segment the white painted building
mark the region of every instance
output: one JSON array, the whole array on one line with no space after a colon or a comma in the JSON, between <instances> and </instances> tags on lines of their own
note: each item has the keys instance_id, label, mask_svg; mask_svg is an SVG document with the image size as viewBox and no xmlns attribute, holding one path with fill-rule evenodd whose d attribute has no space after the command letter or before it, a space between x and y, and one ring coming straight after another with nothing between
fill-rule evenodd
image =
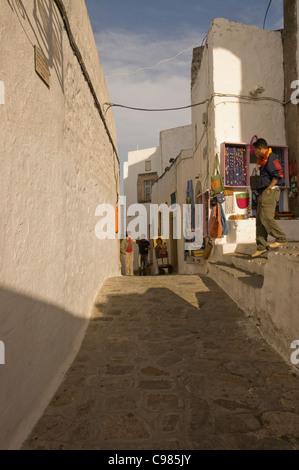
<instances>
[{"instance_id":1,"label":"white painted building","mask_svg":"<svg viewBox=\"0 0 299 470\"><path fill-rule=\"evenodd\" d=\"M249 26L219 18L211 23L206 45L196 51L197 74L195 68L191 93L192 105L205 101L205 103L192 108L192 121L195 165L197 169L202 193L209 190L215 155L219 154L222 175L226 188L233 190L234 206L233 210L228 211L226 203L223 204L228 218L251 215L250 209L239 209L236 195L247 191L251 196L250 185L250 176L257 165L250 159L249 144L253 136L264 137L270 146L283 154L285 162L285 173L288 174L288 169L285 126L283 50L281 31L266 31L254 26ZM255 219L249 217L246 222L237 220L229 221L230 229L229 235L218 240L217 243L230 244L227 248L232 251L239 241L255 242ZM245 173L244 182L229 181L228 158L224 152L232 153L234 149L242 149L244 167L240 169ZM287 224L286 233L289 240L297 240L297 221L291 221ZM284 189L281 196L280 211L288 211L288 189ZM238 228L242 224L242 234Z\"/></svg>"},{"instance_id":2,"label":"white painted building","mask_svg":"<svg viewBox=\"0 0 299 470\"><path fill-rule=\"evenodd\" d=\"M160 174L162 174L169 165L171 159L177 157L183 149L188 149L192 148L192 125L187 125L165 130L160 132L160 141L159 146L161 154L161 170Z\"/></svg>"},{"instance_id":3,"label":"white painted building","mask_svg":"<svg viewBox=\"0 0 299 470\"><path fill-rule=\"evenodd\" d=\"M145 202L146 200L150 200L150 194L147 190L148 185L146 183L147 181L154 182L161 173L161 155L159 147L155 147L151 148L133 151L128 153L128 161L124 163L123 171L124 185L124 194L127 200L127 206L139 202ZM138 177L140 182L139 187L140 194L138 194ZM141 176L145 177L142 179L143 185L141 182Z\"/></svg>"},{"instance_id":4,"label":"white painted building","mask_svg":"<svg viewBox=\"0 0 299 470\"><path fill-rule=\"evenodd\" d=\"M170 164L170 160L176 158L183 149L192 148L192 129L191 125L176 128L161 130L159 138L159 147L155 147L151 148L132 151L128 153L128 161L124 163L123 171L124 185L124 194L127 199L127 206L138 202L143 203L151 200L150 192L145 193L147 184L142 184L147 181L154 181L161 175ZM138 178L140 183L138 188Z\"/></svg>"},{"instance_id":5,"label":"white painted building","mask_svg":"<svg viewBox=\"0 0 299 470\"><path fill-rule=\"evenodd\" d=\"M229 220L229 234L216 240L216 244L222 244L224 250L233 251L239 242L255 242L255 219L250 208L240 208L236 196L248 192L251 196L250 183L250 176L257 167L250 155L249 144L253 136L262 137L285 158L285 169L288 173L285 123L284 88L284 61L282 35L280 31L266 31L254 26L250 26L220 18L212 20L205 45L194 49L191 73L191 88L193 151L192 158L188 163L188 170L183 173L178 164L180 160L174 163L171 172L176 174L174 182L170 183L170 177L166 173L160 177L154 188L153 196L156 203L165 202L166 196L175 191L177 195L177 201L185 201L187 181L192 180L194 191L194 203L204 203L204 235L208 235L209 206L205 208L205 200L208 204L215 156L218 153L222 175L227 188L232 194L223 205L227 219L247 218L244 220ZM229 180L229 174L226 167L227 160L226 153L233 152L235 147L242 150L243 166L243 180ZM298 220L280 221L290 241L298 239ZM281 193L280 211L288 211L288 188ZM183 273L195 270L179 261L179 272ZM179 242L178 259L182 259L184 248ZM197 259L195 265L200 266Z\"/></svg>"},{"instance_id":6,"label":"white painted building","mask_svg":"<svg viewBox=\"0 0 299 470\"><path fill-rule=\"evenodd\" d=\"M183 207L186 202L187 181L193 180L195 172L193 153L193 149L186 149L181 151L174 161L170 165L168 170L164 172L153 187L152 196L152 202L155 204L162 204L166 203L169 208L175 203L180 207L175 210L170 212L169 219L169 238L167 241L169 256L169 261L173 267L174 271L183 274L194 274L202 271L201 266L185 260ZM171 235L175 232L176 224L179 224L181 237L176 238ZM163 226L161 235L163 235ZM205 266L203 270L206 271Z\"/></svg>"},{"instance_id":7,"label":"white painted building","mask_svg":"<svg viewBox=\"0 0 299 470\"><path fill-rule=\"evenodd\" d=\"M284 93L283 54L281 36L280 31L265 31L257 27L229 21L225 19L219 18L212 21L206 43L199 52L201 56L200 61L191 91L191 101L193 105L206 100L204 104L192 108L192 118L193 142L195 151L194 156L198 166L203 190L210 188L210 177L212 172L214 156L217 152L220 157L220 147L223 142L242 143L249 143L253 135L263 136L272 145L286 146L284 123L284 109L283 105ZM253 95L249 93L257 86L263 89L262 93Z\"/></svg>"},{"instance_id":8,"label":"white painted building","mask_svg":"<svg viewBox=\"0 0 299 470\"><path fill-rule=\"evenodd\" d=\"M205 46L194 49L191 73L191 86L193 149L187 154L183 152L173 163L168 171L161 175L153 189L153 203L170 202L170 194L176 193L176 201L180 206L186 201L187 182L192 180L195 202L204 203L202 227L205 235L209 233L207 229L210 213L209 207L211 180L215 155L220 155L221 171L227 191L224 206L229 226L229 234L216 239L209 264L193 250L186 259L186 245L183 239L173 240L171 236L168 241L170 256L178 260L178 273L187 274L196 272L201 273L207 268L208 273L246 313L256 320L263 335L288 363L290 355L290 345L298 333L298 297L295 286L298 281L298 261L294 250L269 252L267 264L254 265L250 257L255 243L256 221L251 215L250 207L241 208L236 196L245 192L251 194L249 178L255 165L250 158L249 144L253 136L263 137L284 158L286 179L288 174L287 145L294 150L298 144L298 106L289 103L287 108L285 101L289 101L290 84L294 77L294 65L298 53L293 40L287 44L289 32L297 31L297 41L299 28L288 28L285 35L280 31L268 31L219 18L212 21ZM289 242L299 240L299 220L278 220ZM297 24L295 12L296 1L285 2L287 16L285 26ZM242 281L242 276L249 277L252 271L255 283L257 268L264 284L258 287ZM282 191L279 209L288 210L289 188ZM231 172L228 158L236 156L246 163L239 168L239 162L235 160ZM237 256L225 255L236 250Z\"/></svg>"},{"instance_id":9,"label":"white painted building","mask_svg":"<svg viewBox=\"0 0 299 470\"><path fill-rule=\"evenodd\" d=\"M147 231L146 236L150 238L150 204L152 201L152 192L156 186L155 182L170 166L172 161L178 156L183 149L189 149L192 145L192 129L191 125L187 125L176 128L161 130L159 138L159 147L156 147L129 152L128 157L128 161L124 163L124 194L126 198L127 209L131 204L143 204L147 212ZM127 226L129 231L133 231L130 227L130 223L135 220L135 216L127 216ZM137 269L138 265L138 249L135 249L134 268Z\"/></svg>"},{"instance_id":10,"label":"white painted building","mask_svg":"<svg viewBox=\"0 0 299 470\"><path fill-rule=\"evenodd\" d=\"M38 2L29 0L21 3L1 1L0 30L1 53L0 58L0 79L4 82L5 104L0 104L1 145L0 149L1 167L0 197L2 201L0 243L1 256L0 277L0 340L5 347L5 365L0 365L0 449L17 449L31 430L58 386L80 347L96 295L105 279L119 274L119 240L98 240L95 235L96 209L100 203L117 204L119 189L119 169L114 118L111 110L105 115L100 111L109 98L93 34L84 0L64 1L66 12L59 10L60 1ZM63 17L68 17L70 30L64 25ZM35 50L39 54L35 70ZM71 45L77 44L76 54Z\"/></svg>"}]
</instances>

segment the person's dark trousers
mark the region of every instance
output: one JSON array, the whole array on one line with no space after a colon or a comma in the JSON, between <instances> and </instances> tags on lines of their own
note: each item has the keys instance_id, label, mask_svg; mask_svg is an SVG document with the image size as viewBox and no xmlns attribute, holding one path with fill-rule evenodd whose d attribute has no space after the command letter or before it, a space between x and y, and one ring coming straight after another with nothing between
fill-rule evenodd
<instances>
[{"instance_id":1,"label":"person's dark trousers","mask_svg":"<svg viewBox=\"0 0 299 470\"><path fill-rule=\"evenodd\" d=\"M146 274L146 267L148 258L147 254L142 254L140 255L139 256L139 275L141 275L145 276Z\"/></svg>"},{"instance_id":2,"label":"person's dark trousers","mask_svg":"<svg viewBox=\"0 0 299 470\"><path fill-rule=\"evenodd\" d=\"M277 206L280 196L280 191L279 187L271 190L269 195L266 190L263 191L259 198L257 210L256 221L256 238L257 250L260 251L267 249L268 245L267 239L269 235L275 238L276 242L287 243L286 235L281 229L278 224L274 218L276 206Z\"/></svg>"}]
</instances>

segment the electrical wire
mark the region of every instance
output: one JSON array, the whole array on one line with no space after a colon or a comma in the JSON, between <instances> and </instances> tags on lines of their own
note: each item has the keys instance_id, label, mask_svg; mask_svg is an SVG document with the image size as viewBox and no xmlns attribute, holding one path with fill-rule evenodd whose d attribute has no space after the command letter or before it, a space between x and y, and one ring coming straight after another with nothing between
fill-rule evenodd
<instances>
[{"instance_id":1,"label":"electrical wire","mask_svg":"<svg viewBox=\"0 0 299 470\"><path fill-rule=\"evenodd\" d=\"M120 162L117 149L105 118L104 112L97 96L97 94L92 82L92 80L88 72L81 53L78 47L71 29L66 9L62 0L53 0L57 7L62 19L70 45L72 49L80 67L85 80L86 80L88 86L91 94L94 100L94 104L98 112L113 150L113 152L117 160L119 166L120 168ZM116 166L115 158L113 158L114 168L114 172L116 187L116 205L118 201L118 191L119 171L117 177L116 173L117 173L115 166Z\"/></svg>"},{"instance_id":2,"label":"electrical wire","mask_svg":"<svg viewBox=\"0 0 299 470\"><path fill-rule=\"evenodd\" d=\"M132 110L141 111L155 112L164 111L169 111L180 110L189 108L203 104L209 101L208 99L204 101L203 102L185 106L172 108L156 108L158 109L141 108L133 107L119 104L111 103L105 103L103 104L108 106L106 113L110 107L119 107Z\"/></svg>"},{"instance_id":3,"label":"electrical wire","mask_svg":"<svg viewBox=\"0 0 299 470\"><path fill-rule=\"evenodd\" d=\"M256 97L244 95L218 93L214 93L211 97L201 102L193 104L180 107L166 108L143 108L128 106L120 104L110 103L104 103L104 105L107 105L106 113L110 107L118 107L137 111L156 112L160 112L180 110L191 108L202 105L206 103L210 103L213 99L215 97L236 98L251 101L271 101L275 102L284 106L291 101L283 102L278 99L270 97Z\"/></svg>"},{"instance_id":4,"label":"electrical wire","mask_svg":"<svg viewBox=\"0 0 299 470\"><path fill-rule=\"evenodd\" d=\"M102 121L116 157L119 163L118 153L109 129L106 121L99 101L91 79L89 75L82 56L80 51L77 45L73 34L70 25L68 18L67 13L62 0L53 0L59 11L63 21L69 41L75 55L79 64L84 77L89 87L91 93L93 97L95 106L98 111Z\"/></svg>"},{"instance_id":5,"label":"electrical wire","mask_svg":"<svg viewBox=\"0 0 299 470\"><path fill-rule=\"evenodd\" d=\"M270 8L272 1L273 0L270 0L266 11L263 25L263 29L265 29L266 17L267 19L268 12Z\"/></svg>"}]
</instances>

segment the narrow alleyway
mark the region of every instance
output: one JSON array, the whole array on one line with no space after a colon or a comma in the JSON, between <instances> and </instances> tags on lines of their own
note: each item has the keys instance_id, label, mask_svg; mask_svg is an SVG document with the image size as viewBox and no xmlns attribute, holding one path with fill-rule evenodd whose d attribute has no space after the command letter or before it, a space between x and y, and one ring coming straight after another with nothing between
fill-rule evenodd
<instances>
[{"instance_id":1,"label":"narrow alleyway","mask_svg":"<svg viewBox=\"0 0 299 470\"><path fill-rule=\"evenodd\" d=\"M224 449L299 449L298 409L299 403L299 378L291 367L282 360L261 337L257 328L222 290L207 276L164 276L147 277L121 277L108 279L98 296L90 323L81 349L58 391L22 449L172 450Z\"/></svg>"}]
</instances>

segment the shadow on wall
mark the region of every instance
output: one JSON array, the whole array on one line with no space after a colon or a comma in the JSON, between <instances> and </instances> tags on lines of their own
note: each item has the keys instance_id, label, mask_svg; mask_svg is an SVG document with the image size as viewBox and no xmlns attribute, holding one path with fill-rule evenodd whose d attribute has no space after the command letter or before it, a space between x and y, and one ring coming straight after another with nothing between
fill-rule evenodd
<instances>
[{"instance_id":1,"label":"shadow on wall","mask_svg":"<svg viewBox=\"0 0 299 470\"><path fill-rule=\"evenodd\" d=\"M29 41L31 42L32 46L37 45L41 50L48 61L50 69L54 69L63 92L64 92L63 41L63 32L62 21L57 10L54 6L53 0L34 0L33 16L35 24L32 23L22 0L7 0L7 1L11 8L17 16L20 23Z\"/></svg>"},{"instance_id":2,"label":"shadow on wall","mask_svg":"<svg viewBox=\"0 0 299 470\"><path fill-rule=\"evenodd\" d=\"M0 365L0 449L18 446L27 435L59 384L82 339L87 323L86 319L73 316L70 312L50 304L1 288L0 293L0 341L4 343L5 353L5 365Z\"/></svg>"}]
</instances>

